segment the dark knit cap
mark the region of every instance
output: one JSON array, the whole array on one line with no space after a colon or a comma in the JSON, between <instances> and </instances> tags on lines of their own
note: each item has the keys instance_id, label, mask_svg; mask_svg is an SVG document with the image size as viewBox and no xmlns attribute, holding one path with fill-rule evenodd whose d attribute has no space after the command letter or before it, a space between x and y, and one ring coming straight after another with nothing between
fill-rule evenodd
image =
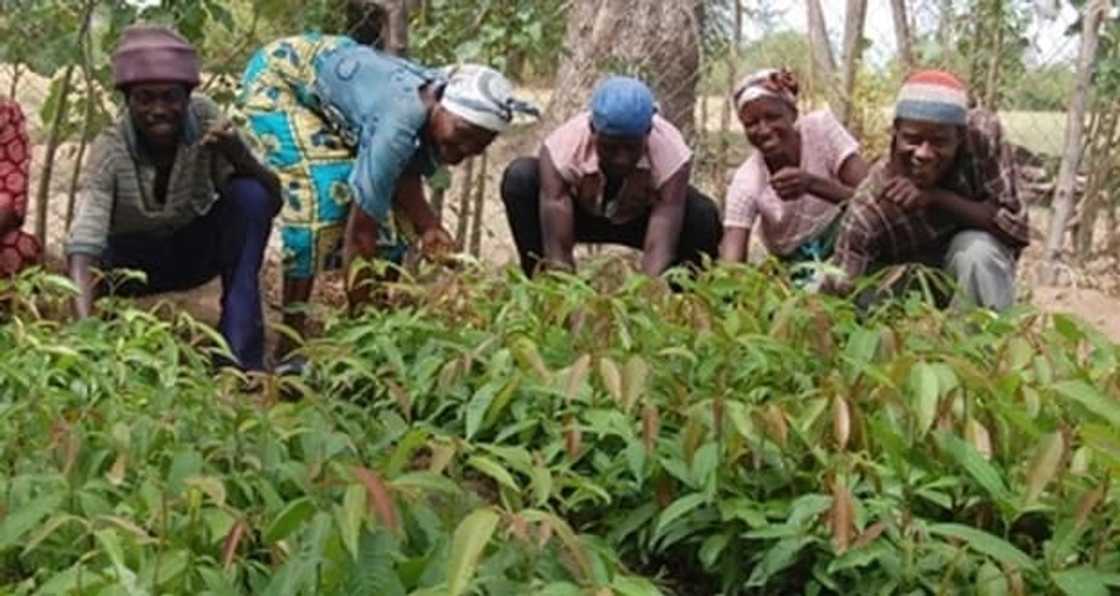
<instances>
[{"instance_id":1,"label":"dark knit cap","mask_svg":"<svg viewBox=\"0 0 1120 596\"><path fill-rule=\"evenodd\" d=\"M197 53L191 44L177 32L167 27L141 24L131 26L125 29L111 60L114 86L119 89L136 83L151 82L161 82L182 83L193 88L200 83L200 67Z\"/></svg>"}]
</instances>

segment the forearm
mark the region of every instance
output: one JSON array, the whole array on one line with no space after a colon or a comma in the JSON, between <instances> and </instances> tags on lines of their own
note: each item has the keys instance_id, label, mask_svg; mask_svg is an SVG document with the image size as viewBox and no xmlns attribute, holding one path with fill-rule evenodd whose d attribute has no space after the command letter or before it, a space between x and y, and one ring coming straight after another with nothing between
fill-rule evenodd
<instances>
[{"instance_id":1,"label":"forearm","mask_svg":"<svg viewBox=\"0 0 1120 596\"><path fill-rule=\"evenodd\" d=\"M672 264L675 251L675 242L671 242L667 239L662 239L647 246L643 252L641 263L642 272L652 277L658 276L666 270Z\"/></svg>"},{"instance_id":2,"label":"forearm","mask_svg":"<svg viewBox=\"0 0 1120 596\"><path fill-rule=\"evenodd\" d=\"M946 190L938 189L932 191L931 205L954 217L968 227L987 231L1003 241L1014 244L1014 239L1008 238L1006 233L996 224L997 206L987 202L972 201Z\"/></svg>"},{"instance_id":3,"label":"forearm","mask_svg":"<svg viewBox=\"0 0 1120 596\"><path fill-rule=\"evenodd\" d=\"M684 205L682 200L673 204L661 204L656 207L650 218L646 233L641 264L642 271L651 276L657 276L664 272L673 262L683 225Z\"/></svg>"},{"instance_id":4,"label":"forearm","mask_svg":"<svg viewBox=\"0 0 1120 596\"><path fill-rule=\"evenodd\" d=\"M415 228L420 233L440 227L440 222L434 211L426 200L421 187L417 184L403 184L399 186L393 197L393 204Z\"/></svg>"},{"instance_id":5,"label":"forearm","mask_svg":"<svg viewBox=\"0 0 1120 596\"><path fill-rule=\"evenodd\" d=\"M574 208L567 197L543 199L540 212L541 222L543 258L547 265L559 265L574 270L575 263L573 254L574 240Z\"/></svg>"},{"instance_id":6,"label":"forearm","mask_svg":"<svg viewBox=\"0 0 1120 596\"><path fill-rule=\"evenodd\" d=\"M745 262L748 258L749 254L749 239L750 229L739 227L729 227L725 226L722 239L720 245L720 260L729 263Z\"/></svg>"},{"instance_id":7,"label":"forearm","mask_svg":"<svg viewBox=\"0 0 1120 596\"><path fill-rule=\"evenodd\" d=\"M279 178L274 172L255 158L246 146L242 145L240 150L235 152L229 158L236 176L252 178L257 180L264 185L271 195L279 202L282 196L282 190Z\"/></svg>"},{"instance_id":8,"label":"forearm","mask_svg":"<svg viewBox=\"0 0 1120 596\"><path fill-rule=\"evenodd\" d=\"M809 187L809 193L813 195L833 203L841 203L847 201L853 196L855 189L835 179L816 176L812 176Z\"/></svg>"},{"instance_id":9,"label":"forearm","mask_svg":"<svg viewBox=\"0 0 1120 596\"><path fill-rule=\"evenodd\" d=\"M95 289L92 268L95 261L94 257L84 254L73 254L68 259L68 264L70 276L78 290L78 294L75 298L73 304L75 316L80 319L88 318L92 313Z\"/></svg>"}]
</instances>

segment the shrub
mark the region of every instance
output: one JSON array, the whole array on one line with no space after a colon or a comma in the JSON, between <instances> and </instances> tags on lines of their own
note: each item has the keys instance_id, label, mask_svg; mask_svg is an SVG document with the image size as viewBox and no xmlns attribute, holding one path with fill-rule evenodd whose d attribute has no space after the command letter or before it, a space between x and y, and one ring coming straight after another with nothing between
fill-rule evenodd
<instances>
[{"instance_id":1,"label":"shrub","mask_svg":"<svg viewBox=\"0 0 1120 596\"><path fill-rule=\"evenodd\" d=\"M1020 309L999 318L982 312L948 317L914 295L870 313L858 313L847 303L792 290L770 269L725 268L692 279L676 278L680 294L606 260L575 276L555 275L529 282L517 274L474 271L394 288L399 307L330 322L324 336L305 345L313 370L295 382L263 377L261 388L245 394L243 378L209 371L212 334L182 315L168 320L115 304L105 319L65 327L23 312L0 330L0 424L4 424L0 585L14 593L57 593L82 582L82 594L106 587L147 592L601 594L901 593L1104 593L1120 585L1116 493L1109 480L1120 462L1118 348L1075 319ZM300 394L295 404L276 401L280 393Z\"/></svg>"}]
</instances>

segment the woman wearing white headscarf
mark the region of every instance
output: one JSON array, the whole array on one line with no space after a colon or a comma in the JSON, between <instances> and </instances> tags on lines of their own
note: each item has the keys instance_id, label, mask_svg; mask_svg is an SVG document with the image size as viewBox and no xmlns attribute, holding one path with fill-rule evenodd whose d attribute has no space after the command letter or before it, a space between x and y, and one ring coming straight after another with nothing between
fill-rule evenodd
<instances>
[{"instance_id":1,"label":"woman wearing white headscarf","mask_svg":"<svg viewBox=\"0 0 1120 596\"><path fill-rule=\"evenodd\" d=\"M466 158L482 153L498 134L508 129L516 112L535 113L534 109L512 97L512 83L491 68L475 65L430 69L377 51L340 36L306 35L279 40L259 50L252 58L242 78L240 104L251 133L263 146L268 163L282 179L285 204L281 214L285 256L283 301L285 306L308 301L316 272L342 263L348 269L357 258L399 261L408 247L401 232L414 231L426 255L449 251L453 242L424 198L421 176L432 176L441 164L457 164ZM347 294L352 307L367 301L369 289L367 283L352 283ZM304 317L287 311L284 322L300 331Z\"/></svg>"}]
</instances>

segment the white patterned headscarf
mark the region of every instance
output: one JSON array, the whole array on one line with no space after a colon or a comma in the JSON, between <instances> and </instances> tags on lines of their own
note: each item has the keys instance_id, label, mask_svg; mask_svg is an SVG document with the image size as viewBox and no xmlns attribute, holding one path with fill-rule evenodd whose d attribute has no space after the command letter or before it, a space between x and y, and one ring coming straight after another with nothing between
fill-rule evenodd
<instances>
[{"instance_id":1,"label":"white patterned headscarf","mask_svg":"<svg viewBox=\"0 0 1120 596\"><path fill-rule=\"evenodd\" d=\"M466 64L457 66L445 67L442 71L447 80L440 103L447 111L478 127L497 133L505 132L510 126L516 113L523 113L539 117L539 111L531 105L514 97L512 83L498 71L482 65L472 64Z\"/></svg>"},{"instance_id":2,"label":"white patterned headscarf","mask_svg":"<svg viewBox=\"0 0 1120 596\"><path fill-rule=\"evenodd\" d=\"M771 97L782 101L796 109L799 90L798 82L792 72L785 68L765 68L757 71L747 76L736 86L733 98L737 109L741 111L747 103L763 97Z\"/></svg>"}]
</instances>

